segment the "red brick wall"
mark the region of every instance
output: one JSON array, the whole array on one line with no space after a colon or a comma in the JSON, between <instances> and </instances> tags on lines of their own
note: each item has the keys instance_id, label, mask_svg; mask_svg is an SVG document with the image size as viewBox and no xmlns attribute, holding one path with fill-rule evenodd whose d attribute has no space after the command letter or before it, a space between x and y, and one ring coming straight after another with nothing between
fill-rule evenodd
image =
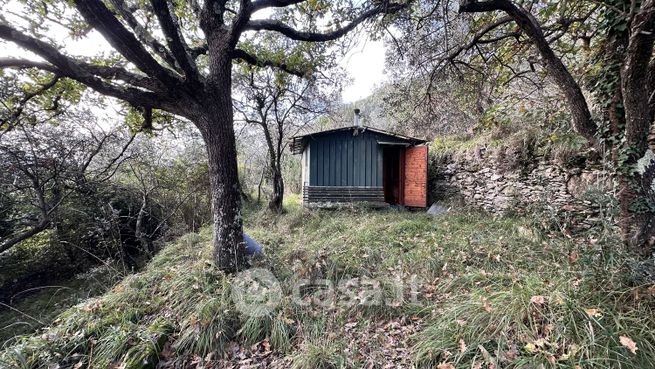
<instances>
[{"instance_id":1,"label":"red brick wall","mask_svg":"<svg viewBox=\"0 0 655 369\"><path fill-rule=\"evenodd\" d=\"M426 207L427 164L428 146L408 147L405 152L404 189L404 205L412 207Z\"/></svg>"}]
</instances>

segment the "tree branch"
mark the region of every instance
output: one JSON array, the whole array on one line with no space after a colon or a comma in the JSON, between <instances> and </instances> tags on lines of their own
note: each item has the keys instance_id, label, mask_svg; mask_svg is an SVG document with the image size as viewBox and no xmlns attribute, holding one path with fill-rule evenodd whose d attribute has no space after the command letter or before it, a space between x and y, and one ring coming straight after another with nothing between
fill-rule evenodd
<instances>
[{"instance_id":1,"label":"tree branch","mask_svg":"<svg viewBox=\"0 0 655 369\"><path fill-rule=\"evenodd\" d=\"M512 21L511 17L507 16L499 19L496 21L487 25L475 33L473 37L470 42L457 48L453 50L447 55L446 59L451 61L458 56L461 52L469 50L479 43L486 34L503 25L508 23Z\"/></svg>"},{"instance_id":2,"label":"tree branch","mask_svg":"<svg viewBox=\"0 0 655 369\"><path fill-rule=\"evenodd\" d=\"M180 32L180 28L175 16L171 12L169 8L169 2L166 0L151 0L152 5L166 39L169 47L184 73L187 79L194 82L199 82L199 76L197 68L194 60L189 53L189 48Z\"/></svg>"},{"instance_id":3,"label":"tree branch","mask_svg":"<svg viewBox=\"0 0 655 369\"><path fill-rule=\"evenodd\" d=\"M198 56L206 54L208 52L208 48L207 44L203 44L192 48L190 50L191 57L195 60Z\"/></svg>"},{"instance_id":4,"label":"tree branch","mask_svg":"<svg viewBox=\"0 0 655 369\"><path fill-rule=\"evenodd\" d=\"M345 26L330 32L324 33L307 32L297 30L277 20L251 20L245 25L244 30L261 31L272 31L280 33L293 40L313 42L323 42L335 40L343 36L368 19L380 14L390 14L398 11L406 7L406 4L392 3L385 2L365 11Z\"/></svg>"},{"instance_id":5,"label":"tree branch","mask_svg":"<svg viewBox=\"0 0 655 369\"><path fill-rule=\"evenodd\" d=\"M308 0L259 0L254 2L253 2L250 8L252 13L267 8L276 7L280 8L281 7L285 7L301 3Z\"/></svg>"},{"instance_id":6,"label":"tree branch","mask_svg":"<svg viewBox=\"0 0 655 369\"><path fill-rule=\"evenodd\" d=\"M127 82L132 83L138 87L154 89L158 82L144 76L140 76L129 72L121 68L93 66L69 57L63 54L55 47L45 42L25 34L0 19L0 38L13 42L19 46L36 54L45 59L48 63L9 58L1 59L0 64L6 67L31 68L37 68L55 73L78 81L101 93L127 101L138 106L147 105L155 107L162 106L167 101L156 94L130 86L120 86L106 82L98 77L123 79Z\"/></svg>"},{"instance_id":7,"label":"tree branch","mask_svg":"<svg viewBox=\"0 0 655 369\"><path fill-rule=\"evenodd\" d=\"M176 64L175 58L170 54L169 50L149 33L138 21L134 16L131 10L127 8L123 0L109 0L118 13L125 21L142 43L146 45L172 68L179 68Z\"/></svg>"},{"instance_id":8,"label":"tree branch","mask_svg":"<svg viewBox=\"0 0 655 369\"><path fill-rule=\"evenodd\" d=\"M77 63L80 68L86 73L94 75L102 78L111 79L116 79L138 87L150 90L155 92L164 90L165 88L162 84L155 80L144 75L136 74L128 71L120 67L110 66L101 66L90 64L80 61L71 60L70 63ZM0 68L17 68L21 69L30 68L35 68L57 74L65 75L74 79L68 71L64 71L49 63L25 59L11 58L0 58Z\"/></svg>"},{"instance_id":9,"label":"tree branch","mask_svg":"<svg viewBox=\"0 0 655 369\"><path fill-rule=\"evenodd\" d=\"M60 70L53 65L46 62L32 61L32 60L13 58L0 58L0 68L13 68L22 69L35 68L41 70L56 73ZM0 33L0 39L2 36Z\"/></svg>"},{"instance_id":10,"label":"tree branch","mask_svg":"<svg viewBox=\"0 0 655 369\"><path fill-rule=\"evenodd\" d=\"M25 107L30 100L34 98L41 95L50 89L55 86L60 79L59 75L55 74L49 81L44 84L39 86L36 90L26 93L20 100L15 110L11 113L9 118L4 121L0 121L0 125L8 124L8 128L5 128L5 132L10 130L17 125L12 122L16 122L22 113Z\"/></svg>"},{"instance_id":11,"label":"tree branch","mask_svg":"<svg viewBox=\"0 0 655 369\"><path fill-rule=\"evenodd\" d=\"M241 49L235 49L232 54L232 58L241 60L249 64L260 67L271 67L276 68L293 75L303 78L307 77L310 71L303 71L291 68L287 64L273 61L269 60L261 60Z\"/></svg>"},{"instance_id":12,"label":"tree branch","mask_svg":"<svg viewBox=\"0 0 655 369\"><path fill-rule=\"evenodd\" d=\"M11 238L6 240L0 244L0 253L1 253L11 248L17 244L47 229L50 223L49 219L42 219L36 225L29 229Z\"/></svg>"},{"instance_id":13,"label":"tree branch","mask_svg":"<svg viewBox=\"0 0 655 369\"><path fill-rule=\"evenodd\" d=\"M173 72L159 64L137 39L134 35L125 28L104 4L101 0L75 0L76 7L90 26L99 31L115 49L129 61L133 63L144 73L157 79L171 88L175 89L181 84L181 80L175 76Z\"/></svg>"}]
</instances>

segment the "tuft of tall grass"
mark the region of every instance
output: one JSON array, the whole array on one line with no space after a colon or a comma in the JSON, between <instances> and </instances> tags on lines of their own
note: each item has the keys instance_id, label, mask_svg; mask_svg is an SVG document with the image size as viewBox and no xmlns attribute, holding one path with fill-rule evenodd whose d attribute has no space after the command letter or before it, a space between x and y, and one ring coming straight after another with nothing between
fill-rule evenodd
<instances>
[{"instance_id":1,"label":"tuft of tall grass","mask_svg":"<svg viewBox=\"0 0 655 369\"><path fill-rule=\"evenodd\" d=\"M292 363L291 368L296 369L337 369L353 366L348 364L348 360L343 351L346 346L344 342L336 337L332 334L324 334L325 324L322 318L314 321L306 321L305 328L300 345L292 357Z\"/></svg>"},{"instance_id":2,"label":"tuft of tall grass","mask_svg":"<svg viewBox=\"0 0 655 369\"><path fill-rule=\"evenodd\" d=\"M260 316L255 316L247 317L239 329L238 334L246 344L252 344L268 339L272 348L284 353L288 351L291 347L294 330L290 323L293 321L288 318L278 315L273 316L269 315Z\"/></svg>"},{"instance_id":3,"label":"tuft of tall grass","mask_svg":"<svg viewBox=\"0 0 655 369\"><path fill-rule=\"evenodd\" d=\"M204 357L206 355L212 352L217 352L222 353L227 347L227 343L235 336L238 322L234 312L230 309L223 298L210 298L198 306L196 311L188 316L181 324L180 332L174 346L175 350L182 355L196 354Z\"/></svg>"}]
</instances>

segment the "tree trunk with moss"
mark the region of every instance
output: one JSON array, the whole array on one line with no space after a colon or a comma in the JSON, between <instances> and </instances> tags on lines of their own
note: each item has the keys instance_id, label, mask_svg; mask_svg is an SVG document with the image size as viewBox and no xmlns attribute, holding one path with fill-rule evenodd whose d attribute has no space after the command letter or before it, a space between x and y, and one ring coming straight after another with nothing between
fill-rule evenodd
<instances>
[{"instance_id":1,"label":"tree trunk with moss","mask_svg":"<svg viewBox=\"0 0 655 369\"><path fill-rule=\"evenodd\" d=\"M646 0L634 17L631 24L629 40L624 63L621 70L621 84L625 117L625 137L620 156L623 160L619 162L621 174L619 191L620 213L619 223L621 227L624 240L630 247L644 254L652 252L655 241L655 211L652 200L649 196L652 192L652 180L649 181L649 171L653 164L648 155L649 149L649 135L653 122L653 113L650 107L649 98L653 92L649 87L649 66L651 61L655 39L655 0Z\"/></svg>"}]
</instances>

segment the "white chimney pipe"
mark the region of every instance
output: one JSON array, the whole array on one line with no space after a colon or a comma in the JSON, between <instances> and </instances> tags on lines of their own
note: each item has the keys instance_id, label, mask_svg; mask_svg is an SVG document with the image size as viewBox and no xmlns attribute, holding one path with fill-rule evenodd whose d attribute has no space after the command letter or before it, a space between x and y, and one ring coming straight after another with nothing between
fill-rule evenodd
<instances>
[{"instance_id":1,"label":"white chimney pipe","mask_svg":"<svg viewBox=\"0 0 655 369\"><path fill-rule=\"evenodd\" d=\"M354 109L354 126L359 127L361 126L360 117L360 109L356 109L358 108Z\"/></svg>"}]
</instances>

